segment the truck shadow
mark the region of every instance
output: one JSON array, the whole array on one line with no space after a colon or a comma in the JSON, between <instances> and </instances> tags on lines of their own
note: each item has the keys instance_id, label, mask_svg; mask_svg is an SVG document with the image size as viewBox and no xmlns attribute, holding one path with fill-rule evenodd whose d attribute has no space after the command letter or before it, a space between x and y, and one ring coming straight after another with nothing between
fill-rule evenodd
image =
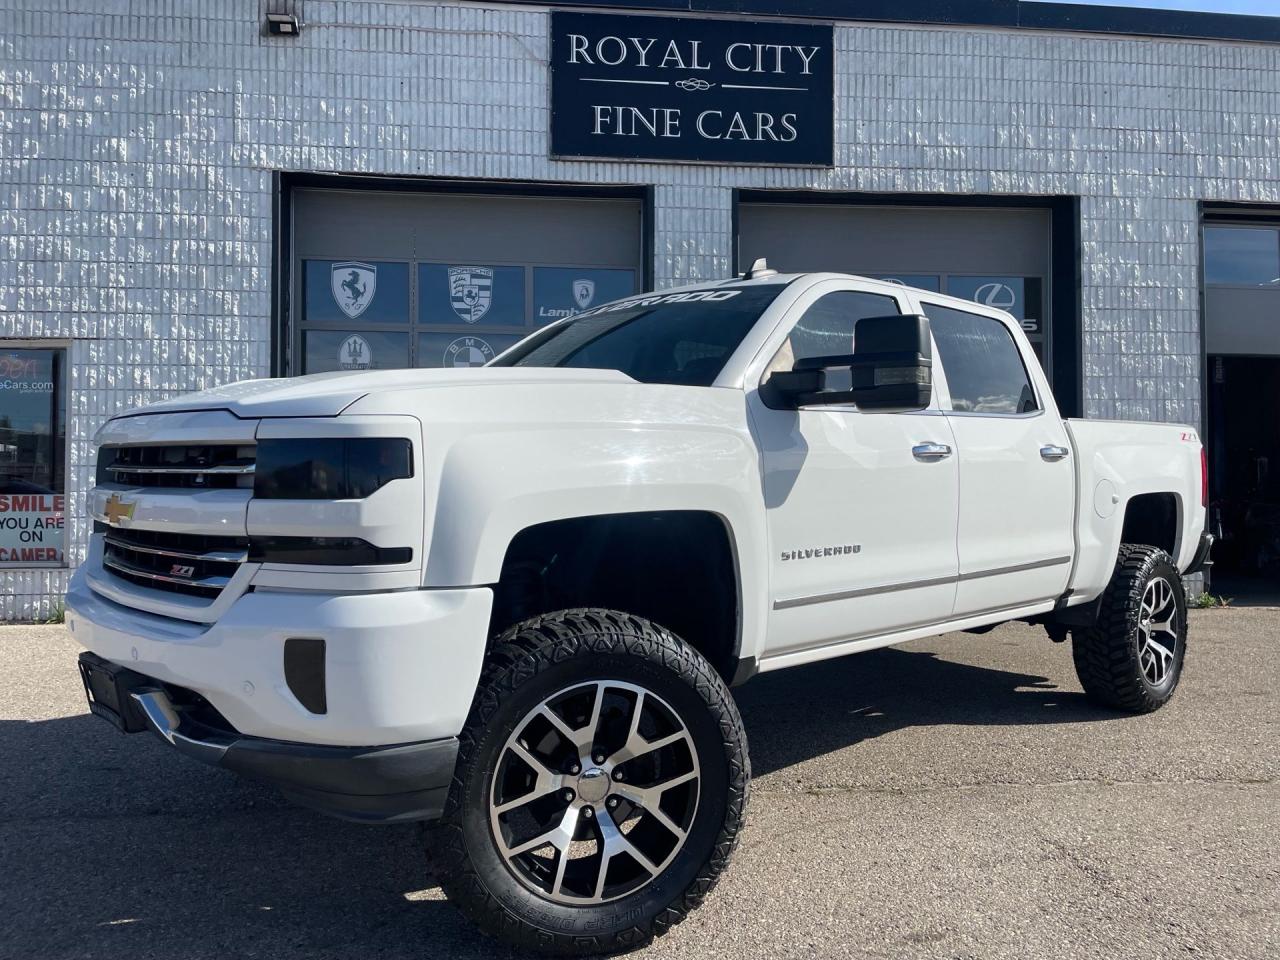
<instances>
[{"instance_id":1,"label":"truck shadow","mask_svg":"<svg viewBox=\"0 0 1280 960\"><path fill-rule=\"evenodd\" d=\"M748 732L753 774L758 777L908 727L940 725L1016 726L1074 723L1114 719L1116 714L1093 705L1082 692L1063 690L1046 677L970 665L942 659L932 652L888 648L759 676L734 692Z\"/></svg>"},{"instance_id":2,"label":"truck shadow","mask_svg":"<svg viewBox=\"0 0 1280 960\"><path fill-rule=\"evenodd\" d=\"M40 722L0 721L0 898L6 931L0 954L37 958L146 954L168 958L242 956L510 957L516 955L482 937L443 900L427 872L421 828L414 825L373 828L336 821L290 806L272 791L183 759L149 736L124 737L87 714ZM1053 689L1044 678L947 662L928 653L887 650L760 677L738 692L757 774L767 774L908 726L939 724L1028 724L1085 722L1110 716L1087 705L1082 696Z\"/></svg>"}]
</instances>

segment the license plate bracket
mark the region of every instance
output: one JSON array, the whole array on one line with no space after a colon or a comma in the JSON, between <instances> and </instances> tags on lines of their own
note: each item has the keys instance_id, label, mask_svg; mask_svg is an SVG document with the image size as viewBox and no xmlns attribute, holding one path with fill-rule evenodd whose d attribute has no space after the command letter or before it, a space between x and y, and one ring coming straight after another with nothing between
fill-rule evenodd
<instances>
[{"instance_id":1,"label":"license plate bracket","mask_svg":"<svg viewBox=\"0 0 1280 960\"><path fill-rule=\"evenodd\" d=\"M91 653L82 653L79 658L79 668L90 711L126 734L147 731L148 725L143 714L131 697L134 690L157 685L140 674L106 660Z\"/></svg>"}]
</instances>

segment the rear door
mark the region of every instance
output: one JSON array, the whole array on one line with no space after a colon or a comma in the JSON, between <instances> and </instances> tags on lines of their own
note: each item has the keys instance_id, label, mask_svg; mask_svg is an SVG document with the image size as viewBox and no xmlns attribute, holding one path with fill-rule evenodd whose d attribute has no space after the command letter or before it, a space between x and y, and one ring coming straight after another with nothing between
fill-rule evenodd
<instances>
[{"instance_id":1,"label":"rear door","mask_svg":"<svg viewBox=\"0 0 1280 960\"><path fill-rule=\"evenodd\" d=\"M1059 597L1067 587L1074 547L1074 472L1066 429L1049 396L1047 384L1032 355L1021 350L1008 318L996 311L964 310L921 296L921 304L929 319L950 394L944 409L956 442L959 471L958 546L959 579L954 608L956 618L1019 607Z\"/></svg>"},{"instance_id":2,"label":"rear door","mask_svg":"<svg viewBox=\"0 0 1280 960\"><path fill-rule=\"evenodd\" d=\"M951 615L955 590L958 475L956 457L936 452L954 448L950 424L935 398L933 409L911 413L862 412L852 405L776 409L756 389L747 395L752 425L761 451L766 515L770 542L771 604L768 657L798 653L832 644L875 638L898 630L944 621ZM775 337L765 348L746 382L763 384L774 371L791 369L797 358L852 353L854 326L858 318L908 312L909 293L890 293L887 285L858 286L849 281L829 280L816 285L797 299Z\"/></svg>"}]
</instances>

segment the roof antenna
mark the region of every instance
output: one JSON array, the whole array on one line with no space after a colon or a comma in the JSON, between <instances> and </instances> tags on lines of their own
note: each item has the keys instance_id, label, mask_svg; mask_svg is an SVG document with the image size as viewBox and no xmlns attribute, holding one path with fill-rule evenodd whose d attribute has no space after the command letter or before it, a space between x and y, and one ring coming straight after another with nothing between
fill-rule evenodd
<instances>
[{"instance_id":1,"label":"roof antenna","mask_svg":"<svg viewBox=\"0 0 1280 960\"><path fill-rule=\"evenodd\" d=\"M755 260L750 268L744 275L744 279L758 279L777 275L777 271L768 267L766 258L762 257Z\"/></svg>"}]
</instances>

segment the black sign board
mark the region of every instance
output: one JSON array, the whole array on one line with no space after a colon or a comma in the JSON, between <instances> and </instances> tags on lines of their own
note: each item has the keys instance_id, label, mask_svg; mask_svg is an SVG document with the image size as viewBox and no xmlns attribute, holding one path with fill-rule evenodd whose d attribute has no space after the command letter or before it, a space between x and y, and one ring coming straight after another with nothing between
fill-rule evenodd
<instances>
[{"instance_id":1,"label":"black sign board","mask_svg":"<svg viewBox=\"0 0 1280 960\"><path fill-rule=\"evenodd\" d=\"M554 11L551 18L551 148L552 156L781 165L831 165L833 161L833 29L828 25L615 15Z\"/></svg>"}]
</instances>

